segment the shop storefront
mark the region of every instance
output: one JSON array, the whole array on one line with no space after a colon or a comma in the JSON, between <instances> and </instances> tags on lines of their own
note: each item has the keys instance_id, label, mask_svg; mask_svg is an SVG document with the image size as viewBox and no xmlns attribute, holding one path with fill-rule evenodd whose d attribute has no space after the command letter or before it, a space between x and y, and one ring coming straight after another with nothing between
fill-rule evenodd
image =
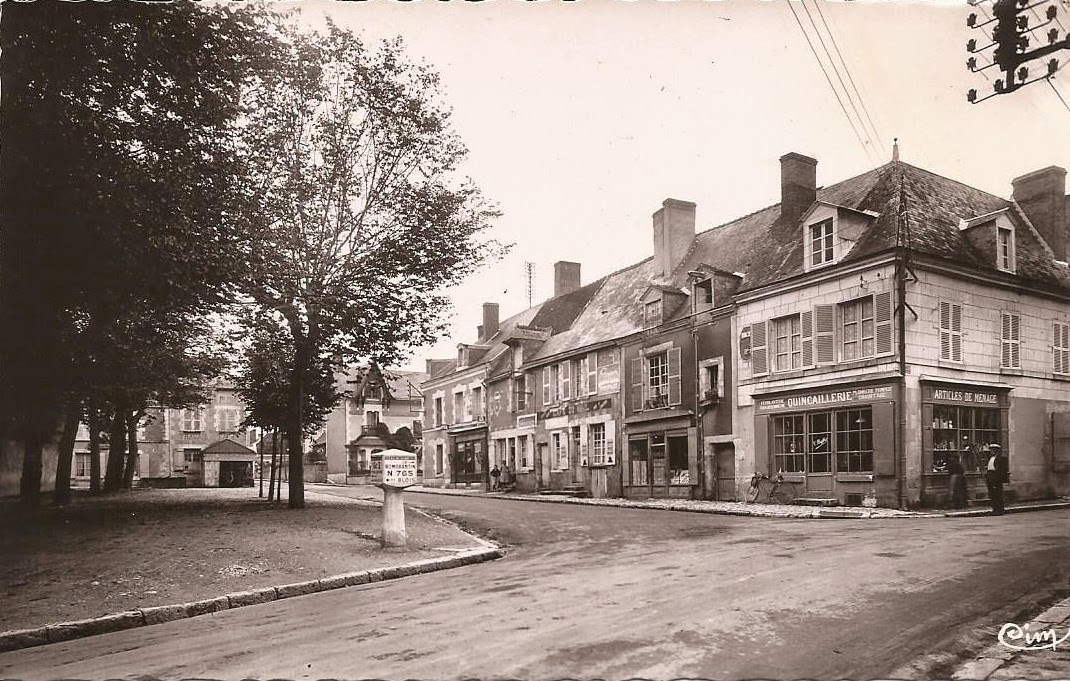
<instances>
[{"instance_id":1,"label":"shop storefront","mask_svg":"<svg viewBox=\"0 0 1070 681\"><path fill-rule=\"evenodd\" d=\"M486 427L482 426L475 430L456 433L451 432L451 454L450 481L454 484L486 483L487 461L487 448L486 444L487 436Z\"/></svg>"},{"instance_id":2,"label":"shop storefront","mask_svg":"<svg viewBox=\"0 0 1070 681\"><path fill-rule=\"evenodd\" d=\"M697 429L693 426L691 418L671 418L627 423L627 458L624 474L625 495L632 498L665 497L691 498L695 489L701 486L698 464Z\"/></svg>"},{"instance_id":3,"label":"shop storefront","mask_svg":"<svg viewBox=\"0 0 1070 681\"><path fill-rule=\"evenodd\" d=\"M772 476L780 471L798 496L820 499L834 499L841 505L895 505L897 500L895 427L897 391L894 383L854 384L818 391L797 391L755 396L755 450L757 470Z\"/></svg>"},{"instance_id":4,"label":"shop storefront","mask_svg":"<svg viewBox=\"0 0 1070 681\"><path fill-rule=\"evenodd\" d=\"M1013 456L1008 436L1010 398L1009 393L1010 387L994 387L923 380L921 384L922 398L922 504L928 506L946 506L950 498L948 466L953 460L959 461L965 469L969 499L987 495L984 475L992 444L999 444L1010 460Z\"/></svg>"}]
</instances>

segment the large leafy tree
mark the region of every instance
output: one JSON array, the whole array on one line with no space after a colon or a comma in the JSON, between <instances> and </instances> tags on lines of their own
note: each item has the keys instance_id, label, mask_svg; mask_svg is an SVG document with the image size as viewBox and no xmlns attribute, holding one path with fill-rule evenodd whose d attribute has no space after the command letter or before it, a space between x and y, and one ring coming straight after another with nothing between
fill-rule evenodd
<instances>
[{"instance_id":1,"label":"large leafy tree","mask_svg":"<svg viewBox=\"0 0 1070 681\"><path fill-rule=\"evenodd\" d=\"M245 279L245 294L259 308L259 323L274 324L288 333L292 354L286 385L290 475L289 507L304 506L301 436L306 431L304 403L311 379L327 358L372 359L388 366L410 347L428 343L441 329L441 313L448 305L440 291L460 280L483 260L501 251L482 234L496 214L457 169L467 151L449 126L450 112L443 102L436 73L407 59L400 40L369 47L350 32L331 25L325 33L304 32L282 24L280 66L251 91L241 157L251 179L248 185L258 207L248 214L253 269Z\"/></svg>"},{"instance_id":2,"label":"large leafy tree","mask_svg":"<svg viewBox=\"0 0 1070 681\"><path fill-rule=\"evenodd\" d=\"M272 53L263 10L229 5L204 6L184 0L170 3L114 2L73 3L45 1L5 4L0 19L0 74L3 96L0 106L0 217L4 223L0 255L0 425L6 436L25 442L22 497L34 501L40 486L42 444L53 436L62 414L77 415L87 398L112 400L112 408L135 409L144 395L164 393L169 372L141 371L168 358L196 357L184 349L195 342L196 319L225 299L248 262L233 221L246 194L236 188L242 172L232 151L242 87ZM186 375L197 368L183 367L178 373Z\"/></svg>"}]
</instances>

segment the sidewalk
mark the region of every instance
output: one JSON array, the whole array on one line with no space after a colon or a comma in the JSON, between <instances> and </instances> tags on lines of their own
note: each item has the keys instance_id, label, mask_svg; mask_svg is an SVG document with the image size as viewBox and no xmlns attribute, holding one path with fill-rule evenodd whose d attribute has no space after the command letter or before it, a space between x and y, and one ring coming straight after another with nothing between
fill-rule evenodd
<instances>
[{"instance_id":1,"label":"sidewalk","mask_svg":"<svg viewBox=\"0 0 1070 681\"><path fill-rule=\"evenodd\" d=\"M14 500L0 500L0 652L193 616L320 591L433 571L502 557L502 550L418 509L406 509L407 547L383 549L378 539L382 526L380 503L332 496L306 489L306 509L292 510L257 497L257 489L141 489L96 497L80 492L68 507L23 508Z\"/></svg>"},{"instance_id":2,"label":"sidewalk","mask_svg":"<svg viewBox=\"0 0 1070 681\"><path fill-rule=\"evenodd\" d=\"M486 492L480 489L457 489L417 486L408 487L406 491L436 494L484 497L518 501L608 506L628 508L644 508L702 513L760 517L791 518L827 518L850 519L973 517L992 515L990 509L984 507L958 510L904 511L886 508L842 507L819 507L720 501L672 499L654 499L640 500L613 498L578 498L560 495L546 495L509 492ZM1063 498L1057 500L1011 504L1006 506L1006 513L1015 513L1063 508L1070 508L1070 499Z\"/></svg>"},{"instance_id":3,"label":"sidewalk","mask_svg":"<svg viewBox=\"0 0 1070 681\"><path fill-rule=\"evenodd\" d=\"M1000 629L1002 642L994 643L974 659L958 668L951 677L956 681L1010 681L1014 679L1047 680L1070 679L1070 598L1067 598L1027 623L1005 623ZM1011 646L1033 648L1028 650L1015 650ZM1041 640L1037 636L1048 636ZM1026 641L1026 634L1032 643Z\"/></svg>"}]
</instances>

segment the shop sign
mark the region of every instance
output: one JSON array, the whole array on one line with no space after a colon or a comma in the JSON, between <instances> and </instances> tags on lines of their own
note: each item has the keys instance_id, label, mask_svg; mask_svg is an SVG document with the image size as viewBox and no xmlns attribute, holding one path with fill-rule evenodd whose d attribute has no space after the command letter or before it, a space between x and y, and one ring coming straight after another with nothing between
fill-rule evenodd
<instances>
[{"instance_id":1,"label":"shop sign","mask_svg":"<svg viewBox=\"0 0 1070 681\"><path fill-rule=\"evenodd\" d=\"M973 390L965 387L949 388L940 388L929 386L925 388L925 401L960 404L967 404L997 407L1002 406L1003 402L1001 394L990 390Z\"/></svg>"},{"instance_id":2,"label":"shop sign","mask_svg":"<svg viewBox=\"0 0 1070 681\"><path fill-rule=\"evenodd\" d=\"M809 409L819 407L885 400L893 399L893 385L882 385L831 391L821 392L766 399L757 399L758 412L768 412Z\"/></svg>"},{"instance_id":3,"label":"shop sign","mask_svg":"<svg viewBox=\"0 0 1070 681\"><path fill-rule=\"evenodd\" d=\"M608 365L598 367L598 392L603 394L619 392L620 363L615 363Z\"/></svg>"},{"instance_id":4,"label":"shop sign","mask_svg":"<svg viewBox=\"0 0 1070 681\"><path fill-rule=\"evenodd\" d=\"M590 400L586 402L571 402L566 404L553 406L538 412L538 420L542 421L563 416L582 414L610 409L612 408L612 398L599 398L601 399Z\"/></svg>"}]
</instances>

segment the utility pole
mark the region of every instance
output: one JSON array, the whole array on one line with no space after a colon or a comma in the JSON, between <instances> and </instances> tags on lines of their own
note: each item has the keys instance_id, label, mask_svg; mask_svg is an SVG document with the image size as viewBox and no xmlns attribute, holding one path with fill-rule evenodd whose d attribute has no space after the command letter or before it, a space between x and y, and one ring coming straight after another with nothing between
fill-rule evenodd
<instances>
[{"instance_id":1,"label":"utility pole","mask_svg":"<svg viewBox=\"0 0 1070 681\"><path fill-rule=\"evenodd\" d=\"M524 262L525 271L526 289L529 309L533 305L535 268L535 263L531 262Z\"/></svg>"},{"instance_id":2,"label":"utility pole","mask_svg":"<svg viewBox=\"0 0 1070 681\"><path fill-rule=\"evenodd\" d=\"M968 0L977 11L968 14L967 26L973 29L984 31L981 46L977 38L967 41L967 51L971 56L966 60L970 72L981 73L995 66L1004 76L993 81L993 93L978 99L977 89L970 89L967 94L968 101L976 104L997 95L1008 94L1026 85L1039 80L1051 78L1059 68L1058 59L1052 58L1047 62L1044 74L1031 77L1029 63L1070 47L1070 37L1059 38L1060 27L1066 33L1058 16L1058 8L1054 0L993 0L990 8L985 8L990 0ZM1046 40L1047 44L1030 50L1031 43ZM1031 27L1031 16L1037 23ZM1043 15L1037 10L1043 6ZM991 56L985 53L991 49ZM982 64L979 59L988 61Z\"/></svg>"}]
</instances>

